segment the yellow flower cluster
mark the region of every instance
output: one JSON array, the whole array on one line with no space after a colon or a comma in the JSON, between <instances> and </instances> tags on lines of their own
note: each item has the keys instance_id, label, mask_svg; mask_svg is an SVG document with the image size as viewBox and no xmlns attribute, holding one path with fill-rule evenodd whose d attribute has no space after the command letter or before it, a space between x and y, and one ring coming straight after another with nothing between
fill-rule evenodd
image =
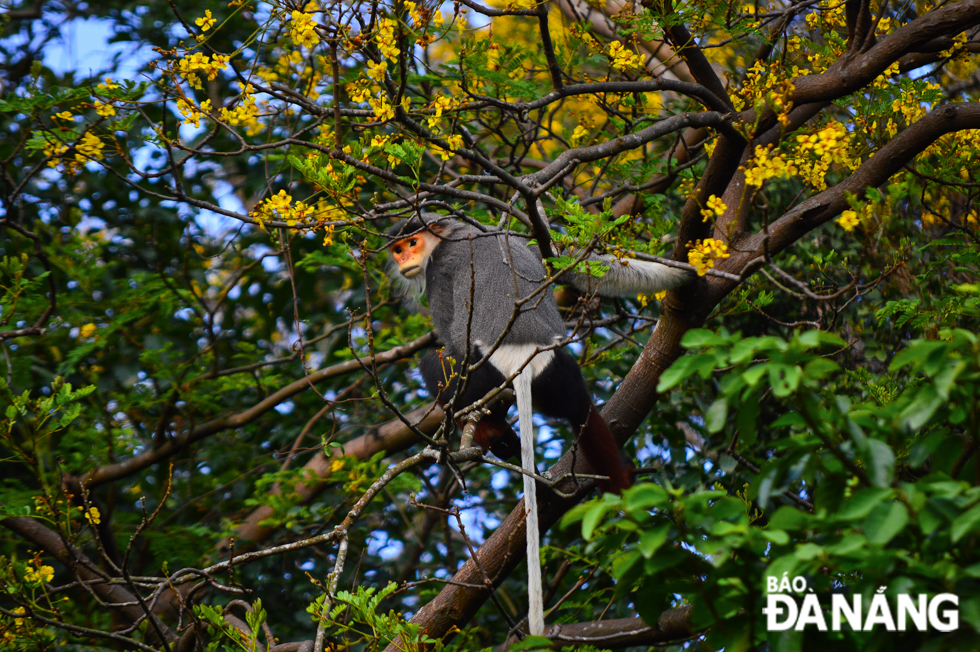
<instances>
[{"instance_id":1,"label":"yellow flower cluster","mask_svg":"<svg viewBox=\"0 0 980 652\"><path fill-rule=\"evenodd\" d=\"M709 238L702 241L700 240L693 245L688 253L688 263L695 267L696 271L699 276L705 276L708 270L715 267L715 261L730 257L728 250L727 244L719 240Z\"/></svg>"},{"instance_id":2,"label":"yellow flower cluster","mask_svg":"<svg viewBox=\"0 0 980 652\"><path fill-rule=\"evenodd\" d=\"M322 246L327 247L333 245L333 235L335 230L335 226L331 225L325 225L325 235ZM336 210L341 210L339 209L333 209Z\"/></svg>"},{"instance_id":3,"label":"yellow flower cluster","mask_svg":"<svg viewBox=\"0 0 980 652\"><path fill-rule=\"evenodd\" d=\"M842 212L840 217L837 219L839 225L847 232L852 232L860 223L857 212L853 210L847 210Z\"/></svg>"},{"instance_id":4,"label":"yellow flower cluster","mask_svg":"<svg viewBox=\"0 0 980 652\"><path fill-rule=\"evenodd\" d=\"M832 164L840 164L849 170L855 170L860 164L860 159L849 155L851 135L843 125L835 122L830 124L813 134L805 134L797 136L797 141L801 155L811 154L810 160L801 159L797 161L800 176L808 183L821 191L826 188L826 176Z\"/></svg>"},{"instance_id":5,"label":"yellow flower cluster","mask_svg":"<svg viewBox=\"0 0 980 652\"><path fill-rule=\"evenodd\" d=\"M110 117L116 115L117 112L115 107L110 103L106 103L101 101L97 101L94 103L94 107L98 115L105 117Z\"/></svg>"},{"instance_id":6,"label":"yellow flower cluster","mask_svg":"<svg viewBox=\"0 0 980 652\"><path fill-rule=\"evenodd\" d=\"M316 30L317 26L311 15L294 9L291 13L291 19L289 36L296 45L310 49L316 46L321 41Z\"/></svg>"},{"instance_id":7,"label":"yellow flower cluster","mask_svg":"<svg viewBox=\"0 0 980 652\"><path fill-rule=\"evenodd\" d=\"M84 514L89 523L93 525L97 525L101 523L101 515L99 509L96 507L90 507Z\"/></svg>"},{"instance_id":8,"label":"yellow flower cluster","mask_svg":"<svg viewBox=\"0 0 980 652\"><path fill-rule=\"evenodd\" d=\"M104 158L103 150L105 146L101 139L91 132L86 132L75 145L76 152L73 160L65 160L61 156L69 150L68 146L58 141L48 141L43 148L44 155L51 157L47 164L52 169L64 164L67 174L76 174L87 161L92 160L98 161Z\"/></svg>"},{"instance_id":9,"label":"yellow flower cluster","mask_svg":"<svg viewBox=\"0 0 980 652\"><path fill-rule=\"evenodd\" d=\"M68 150L68 146L58 141L48 140L43 149L43 153L45 156L52 157L47 163L48 167L54 168L63 163L59 157Z\"/></svg>"},{"instance_id":10,"label":"yellow flower cluster","mask_svg":"<svg viewBox=\"0 0 980 652\"><path fill-rule=\"evenodd\" d=\"M805 20L808 26L812 30L818 30L820 26L846 29L844 5L840 3L825 1L819 6L817 11L806 15Z\"/></svg>"},{"instance_id":11,"label":"yellow flower cluster","mask_svg":"<svg viewBox=\"0 0 980 652\"><path fill-rule=\"evenodd\" d=\"M90 337L96 333L97 327L94 323L87 323L80 327L79 333L81 337L86 338Z\"/></svg>"},{"instance_id":12,"label":"yellow flower cluster","mask_svg":"<svg viewBox=\"0 0 980 652\"><path fill-rule=\"evenodd\" d=\"M177 72L195 89L202 89L202 75L207 77L209 81L215 80L219 72L225 69L230 57L216 54L212 58L200 52L195 52L187 56L179 59L177 63Z\"/></svg>"},{"instance_id":13,"label":"yellow flower cluster","mask_svg":"<svg viewBox=\"0 0 980 652\"><path fill-rule=\"evenodd\" d=\"M265 228L264 221L271 219L278 219L285 222L289 226L294 226L298 223L307 223L314 213L314 207L298 200L294 205L292 196L281 189L278 193L266 199L252 214L259 223L260 227Z\"/></svg>"},{"instance_id":14,"label":"yellow flower cluster","mask_svg":"<svg viewBox=\"0 0 980 652\"><path fill-rule=\"evenodd\" d=\"M899 98L893 101L892 106L892 112L901 114L905 119L907 124L911 124L925 115L927 111L927 107L923 105L923 101L922 96L924 92L934 91L939 88L937 85L926 83L924 87L918 87L909 86L903 89ZM929 108L933 107L935 103L926 102Z\"/></svg>"},{"instance_id":15,"label":"yellow flower cluster","mask_svg":"<svg viewBox=\"0 0 980 652\"><path fill-rule=\"evenodd\" d=\"M438 156L441 160L446 161L450 159L453 155L452 151L444 149L437 145L433 144L431 146L432 153L436 156Z\"/></svg>"},{"instance_id":16,"label":"yellow flower cluster","mask_svg":"<svg viewBox=\"0 0 980 652\"><path fill-rule=\"evenodd\" d=\"M836 163L844 163L847 159L850 140L850 135L845 127L837 121L829 124L814 134L805 134L797 136L797 141L802 152L810 152L817 157Z\"/></svg>"},{"instance_id":17,"label":"yellow flower cluster","mask_svg":"<svg viewBox=\"0 0 980 652\"><path fill-rule=\"evenodd\" d=\"M382 81L387 70L387 62L383 61L376 63L369 60L367 66L368 66L367 75L376 81Z\"/></svg>"},{"instance_id":18,"label":"yellow flower cluster","mask_svg":"<svg viewBox=\"0 0 980 652\"><path fill-rule=\"evenodd\" d=\"M457 134L453 134L446 138L446 141L450 149L454 152L463 147L463 139L461 135Z\"/></svg>"},{"instance_id":19,"label":"yellow flower cluster","mask_svg":"<svg viewBox=\"0 0 980 652\"><path fill-rule=\"evenodd\" d=\"M766 180L773 178L787 178L795 175L799 172L796 166L788 162L779 154L770 155L771 149L757 145L751 167L746 170L745 175L746 185L761 187Z\"/></svg>"},{"instance_id":20,"label":"yellow flower cluster","mask_svg":"<svg viewBox=\"0 0 980 652\"><path fill-rule=\"evenodd\" d=\"M184 124L190 124L196 127L200 127L200 120L212 111L211 100L205 100L201 105L200 110L191 103L182 98L177 100L177 108L184 117Z\"/></svg>"},{"instance_id":21,"label":"yellow flower cluster","mask_svg":"<svg viewBox=\"0 0 980 652\"><path fill-rule=\"evenodd\" d=\"M613 67L619 70L628 70L642 67L644 60L642 56L628 49L619 41L613 41L609 46L608 53Z\"/></svg>"},{"instance_id":22,"label":"yellow flower cluster","mask_svg":"<svg viewBox=\"0 0 980 652\"><path fill-rule=\"evenodd\" d=\"M435 127L438 123L444 112L458 107L458 102L449 97L440 95L434 99L429 108L435 112L427 118L427 124L430 129Z\"/></svg>"},{"instance_id":23,"label":"yellow flower cluster","mask_svg":"<svg viewBox=\"0 0 980 652\"><path fill-rule=\"evenodd\" d=\"M345 89L348 95L353 102L358 103L364 102L370 96L371 92L369 84L366 80L358 80L345 85Z\"/></svg>"},{"instance_id":24,"label":"yellow flower cluster","mask_svg":"<svg viewBox=\"0 0 980 652\"><path fill-rule=\"evenodd\" d=\"M417 3L407 0L403 3L410 15L414 24L420 26L424 21L424 6L421 10L417 4Z\"/></svg>"},{"instance_id":25,"label":"yellow flower cluster","mask_svg":"<svg viewBox=\"0 0 980 652\"><path fill-rule=\"evenodd\" d=\"M230 110L224 107L219 110L220 119L231 126L245 126L247 135L252 136L258 134L264 126L258 120L259 110L254 97L254 87L249 83L243 91L241 101L239 105ZM204 108L204 102L201 107Z\"/></svg>"},{"instance_id":26,"label":"yellow flower cluster","mask_svg":"<svg viewBox=\"0 0 980 652\"><path fill-rule=\"evenodd\" d=\"M395 34L396 21L389 18L384 18L380 22L376 39L378 48L383 57L388 58L395 58L400 54L400 50L397 46Z\"/></svg>"},{"instance_id":27,"label":"yellow flower cluster","mask_svg":"<svg viewBox=\"0 0 980 652\"><path fill-rule=\"evenodd\" d=\"M706 208L702 209L701 214L705 223L724 214L727 207L722 199L712 194L708 199L706 203Z\"/></svg>"},{"instance_id":28,"label":"yellow flower cluster","mask_svg":"<svg viewBox=\"0 0 980 652\"><path fill-rule=\"evenodd\" d=\"M22 635L27 633L23 618L14 618L12 624L8 624L6 616L0 615L0 647L14 649L25 649L22 647L14 648L17 643L17 639ZM13 614L23 615L27 613L24 607L17 607L11 610Z\"/></svg>"},{"instance_id":29,"label":"yellow flower cluster","mask_svg":"<svg viewBox=\"0 0 980 652\"><path fill-rule=\"evenodd\" d=\"M578 146L590 135L590 130L582 124L576 126L573 132L569 143L574 147Z\"/></svg>"},{"instance_id":30,"label":"yellow flower cluster","mask_svg":"<svg viewBox=\"0 0 980 652\"><path fill-rule=\"evenodd\" d=\"M96 91L100 94L106 95L110 91L120 88L119 84L115 83L110 77L106 77L104 83L96 86Z\"/></svg>"},{"instance_id":31,"label":"yellow flower cluster","mask_svg":"<svg viewBox=\"0 0 980 652\"><path fill-rule=\"evenodd\" d=\"M376 118L379 122L385 122L394 118L395 114L394 107L388 103L385 96L378 98L369 97L368 102L375 114Z\"/></svg>"},{"instance_id":32,"label":"yellow flower cluster","mask_svg":"<svg viewBox=\"0 0 980 652\"><path fill-rule=\"evenodd\" d=\"M24 581L29 584L39 584L52 581L54 574L54 569L50 566L42 565L36 570L32 568L28 567L24 575Z\"/></svg>"}]
</instances>

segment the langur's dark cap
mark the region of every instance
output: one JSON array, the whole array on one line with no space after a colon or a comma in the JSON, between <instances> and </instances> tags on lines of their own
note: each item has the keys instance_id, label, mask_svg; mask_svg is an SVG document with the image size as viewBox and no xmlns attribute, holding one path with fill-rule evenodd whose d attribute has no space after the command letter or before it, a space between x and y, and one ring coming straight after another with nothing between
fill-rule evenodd
<instances>
[{"instance_id":1,"label":"langur's dark cap","mask_svg":"<svg viewBox=\"0 0 980 652\"><path fill-rule=\"evenodd\" d=\"M429 229L429 225L448 222L450 218L434 213L422 213L398 221L392 227L388 229L387 234L389 240L394 241L404 238Z\"/></svg>"}]
</instances>

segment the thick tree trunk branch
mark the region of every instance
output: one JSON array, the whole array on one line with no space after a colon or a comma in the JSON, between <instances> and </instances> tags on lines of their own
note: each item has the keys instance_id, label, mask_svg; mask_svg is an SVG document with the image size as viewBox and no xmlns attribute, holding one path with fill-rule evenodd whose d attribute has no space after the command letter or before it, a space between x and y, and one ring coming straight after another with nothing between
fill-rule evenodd
<instances>
[{"instance_id":1,"label":"thick tree trunk branch","mask_svg":"<svg viewBox=\"0 0 980 652\"><path fill-rule=\"evenodd\" d=\"M884 37L864 53L859 55L845 54L822 74L795 78L792 99L795 104L829 101L842 97L860 89L874 80L889 66L903 57L939 37L956 35L980 23L980 0L963 0L932 11L913 21Z\"/></svg>"}]
</instances>

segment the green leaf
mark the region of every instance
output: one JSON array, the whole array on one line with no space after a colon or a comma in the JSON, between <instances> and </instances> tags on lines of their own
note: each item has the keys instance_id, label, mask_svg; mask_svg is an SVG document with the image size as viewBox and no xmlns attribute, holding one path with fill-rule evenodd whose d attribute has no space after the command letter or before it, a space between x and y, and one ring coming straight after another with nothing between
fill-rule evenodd
<instances>
[{"instance_id":1,"label":"green leaf","mask_svg":"<svg viewBox=\"0 0 980 652\"><path fill-rule=\"evenodd\" d=\"M713 346L720 346L726 344L726 340L712 331L705 329L693 329L686 332L683 336L681 342L681 346L688 349L695 348L703 348Z\"/></svg>"},{"instance_id":2,"label":"green leaf","mask_svg":"<svg viewBox=\"0 0 980 652\"><path fill-rule=\"evenodd\" d=\"M546 637L540 636L528 636L518 642L513 644L509 649L515 652L542 652L546 651L550 652L553 648L552 641Z\"/></svg>"},{"instance_id":3,"label":"green leaf","mask_svg":"<svg viewBox=\"0 0 980 652\"><path fill-rule=\"evenodd\" d=\"M816 380L822 380L836 372L840 369L840 365L830 359L824 358L816 358L809 361L804 367L804 373L806 377Z\"/></svg>"},{"instance_id":4,"label":"green leaf","mask_svg":"<svg viewBox=\"0 0 980 652\"><path fill-rule=\"evenodd\" d=\"M742 400L739 406L736 418L736 426L738 429L740 440L747 445L751 445L755 443L757 438L757 422L760 411L759 395L755 392L745 392Z\"/></svg>"},{"instance_id":5,"label":"green leaf","mask_svg":"<svg viewBox=\"0 0 980 652\"><path fill-rule=\"evenodd\" d=\"M887 503L881 503L874 507L865 520L863 528L865 534L869 541L882 545L886 545L906 526L909 520L908 511L904 504L898 501Z\"/></svg>"},{"instance_id":6,"label":"green leaf","mask_svg":"<svg viewBox=\"0 0 980 652\"><path fill-rule=\"evenodd\" d=\"M877 505L887 498L891 497L893 493L890 489L880 488L866 488L855 493L850 499L846 500L837 516L840 520L847 521L861 519L868 515Z\"/></svg>"},{"instance_id":7,"label":"green leaf","mask_svg":"<svg viewBox=\"0 0 980 652\"><path fill-rule=\"evenodd\" d=\"M774 530L781 530L798 531L806 529L810 522L811 517L807 514L794 507L786 506L782 506L775 512L769 520L768 527Z\"/></svg>"},{"instance_id":8,"label":"green leaf","mask_svg":"<svg viewBox=\"0 0 980 652\"><path fill-rule=\"evenodd\" d=\"M709 433L716 433L720 431L724 428L727 417L728 409L728 403L727 398L723 397L715 400L709 408L706 414L706 428Z\"/></svg>"},{"instance_id":9,"label":"green leaf","mask_svg":"<svg viewBox=\"0 0 980 652\"><path fill-rule=\"evenodd\" d=\"M687 355L679 358L660 376L656 390L659 393L665 392L690 375L690 371L695 360L695 356Z\"/></svg>"},{"instance_id":10,"label":"green leaf","mask_svg":"<svg viewBox=\"0 0 980 652\"><path fill-rule=\"evenodd\" d=\"M670 524L663 524L646 531L641 536L637 548L645 559L649 559L666 542L670 529Z\"/></svg>"},{"instance_id":11,"label":"green leaf","mask_svg":"<svg viewBox=\"0 0 980 652\"><path fill-rule=\"evenodd\" d=\"M627 511L645 510L662 507L666 505L670 502L670 498L666 490L658 484L651 482L647 482L633 486L624 493L623 500Z\"/></svg>"},{"instance_id":12,"label":"green leaf","mask_svg":"<svg viewBox=\"0 0 980 652\"><path fill-rule=\"evenodd\" d=\"M795 392L799 385L800 380L802 376L802 371L798 366L781 363L773 363L769 365L769 377L773 392L776 397L784 398Z\"/></svg>"},{"instance_id":13,"label":"green leaf","mask_svg":"<svg viewBox=\"0 0 980 652\"><path fill-rule=\"evenodd\" d=\"M590 540L599 522L605 514L610 508L610 504L603 501L597 501L586 513L582 520L582 535L585 540Z\"/></svg>"},{"instance_id":14,"label":"green leaf","mask_svg":"<svg viewBox=\"0 0 980 652\"><path fill-rule=\"evenodd\" d=\"M956 543L964 537L977 529L978 524L980 524L980 503L954 519L950 529L952 543Z\"/></svg>"},{"instance_id":15,"label":"green leaf","mask_svg":"<svg viewBox=\"0 0 980 652\"><path fill-rule=\"evenodd\" d=\"M790 539L788 535L784 530L776 529L767 529L761 531L761 535L767 540L777 545L785 545L789 543Z\"/></svg>"},{"instance_id":16,"label":"green leaf","mask_svg":"<svg viewBox=\"0 0 980 652\"><path fill-rule=\"evenodd\" d=\"M895 466L895 456L893 451L887 443L876 439L868 439L866 448L867 454L866 467L869 471L870 479L876 487L886 487L891 485Z\"/></svg>"}]
</instances>

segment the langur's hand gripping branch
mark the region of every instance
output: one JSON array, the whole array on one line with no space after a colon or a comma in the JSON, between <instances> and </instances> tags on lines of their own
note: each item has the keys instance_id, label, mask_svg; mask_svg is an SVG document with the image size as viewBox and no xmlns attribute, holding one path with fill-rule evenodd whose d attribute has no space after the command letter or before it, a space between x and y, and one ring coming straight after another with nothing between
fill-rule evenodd
<instances>
[{"instance_id":1,"label":"langur's hand gripping branch","mask_svg":"<svg viewBox=\"0 0 980 652\"><path fill-rule=\"evenodd\" d=\"M459 363L468 356L473 363L489 355L488 361L470 373L454 407L460 409L481 399L491 389L512 380L517 395L527 524L529 580L529 627L531 634L542 635L544 626L537 509L535 475L532 403L544 415L568 421L584 456L595 472L609 478L598 482L600 489L619 493L632 483L614 438L595 407L574 357L556 346L567 336L552 293L547 291L524 303L517 302L532 295L548 276L538 256L519 239L499 230L483 231L468 224L434 214L423 213L395 225L387 232L392 241L389 247L399 278L411 293L428 295L430 312L450 362L431 353L419 365L428 390L445 406L457 393L456 381L467 370ZM594 256L587 260L605 263L609 269L599 281L586 274L567 272L561 278L581 291L596 290L603 296L651 295L687 282L690 273L658 264L631 260L619 263L607 257ZM506 405L496 404L478 427L474 440L505 459L516 453L515 436L506 419Z\"/></svg>"}]
</instances>

